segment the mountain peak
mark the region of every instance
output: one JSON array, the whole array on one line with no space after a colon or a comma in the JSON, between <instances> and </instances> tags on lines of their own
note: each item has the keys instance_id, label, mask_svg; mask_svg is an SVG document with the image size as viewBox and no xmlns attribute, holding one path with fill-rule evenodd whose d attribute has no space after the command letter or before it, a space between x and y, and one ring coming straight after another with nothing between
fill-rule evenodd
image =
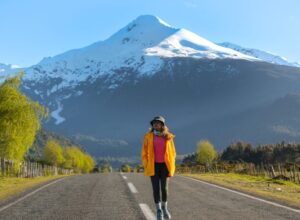
<instances>
[{"instance_id":1,"label":"mountain peak","mask_svg":"<svg viewBox=\"0 0 300 220\"><path fill-rule=\"evenodd\" d=\"M161 19L159 17L151 15L143 15L139 16L117 32L105 41L121 42L120 41L121 39L122 42L132 40L136 42L139 41L147 42L148 41L152 41L156 43L158 43L163 39L171 35L177 31L179 30L171 26Z\"/></svg>"},{"instance_id":2,"label":"mountain peak","mask_svg":"<svg viewBox=\"0 0 300 220\"><path fill-rule=\"evenodd\" d=\"M133 22L137 24L146 25L162 25L167 27L171 27L171 26L160 18L156 16L152 15L141 15L137 17Z\"/></svg>"}]
</instances>

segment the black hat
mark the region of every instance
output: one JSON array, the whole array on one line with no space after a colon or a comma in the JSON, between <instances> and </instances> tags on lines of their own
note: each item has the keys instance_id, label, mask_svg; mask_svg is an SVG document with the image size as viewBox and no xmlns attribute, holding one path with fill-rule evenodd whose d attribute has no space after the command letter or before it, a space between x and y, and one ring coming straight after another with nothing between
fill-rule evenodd
<instances>
[{"instance_id":1,"label":"black hat","mask_svg":"<svg viewBox=\"0 0 300 220\"><path fill-rule=\"evenodd\" d=\"M155 121L159 121L163 123L164 126L165 124L165 119L161 116L157 116L153 118L150 122L150 123L153 127L153 122Z\"/></svg>"}]
</instances>

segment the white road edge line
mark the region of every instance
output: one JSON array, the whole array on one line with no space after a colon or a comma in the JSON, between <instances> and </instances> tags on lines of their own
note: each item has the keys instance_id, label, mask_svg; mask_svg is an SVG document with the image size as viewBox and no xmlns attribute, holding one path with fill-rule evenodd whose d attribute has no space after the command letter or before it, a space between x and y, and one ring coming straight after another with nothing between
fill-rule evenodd
<instances>
[{"instance_id":1,"label":"white road edge line","mask_svg":"<svg viewBox=\"0 0 300 220\"><path fill-rule=\"evenodd\" d=\"M280 203L273 202L263 199L253 196L237 191L233 190L223 187L213 184L203 181L189 177L184 176L180 175L177 175L184 178L189 179L200 182L207 185L211 186L228 191L234 193L238 194L245 197L253 199L259 201L276 206L282 208L295 212L300 213L300 211L299 209L295 209L290 207L279 204Z\"/></svg>"},{"instance_id":2,"label":"white road edge line","mask_svg":"<svg viewBox=\"0 0 300 220\"><path fill-rule=\"evenodd\" d=\"M141 209L147 220L156 220L156 217L155 216L147 204L141 203L139 205Z\"/></svg>"},{"instance_id":3,"label":"white road edge line","mask_svg":"<svg viewBox=\"0 0 300 220\"><path fill-rule=\"evenodd\" d=\"M27 194L11 203L8 204L0 208L0 212L1 212L10 207L16 204L34 194L51 185L63 180L64 179L66 178L64 177L59 179L42 186L39 188Z\"/></svg>"},{"instance_id":4,"label":"white road edge line","mask_svg":"<svg viewBox=\"0 0 300 220\"><path fill-rule=\"evenodd\" d=\"M134 185L130 182L128 182L128 186L130 189L132 193L137 193L138 192Z\"/></svg>"}]
</instances>

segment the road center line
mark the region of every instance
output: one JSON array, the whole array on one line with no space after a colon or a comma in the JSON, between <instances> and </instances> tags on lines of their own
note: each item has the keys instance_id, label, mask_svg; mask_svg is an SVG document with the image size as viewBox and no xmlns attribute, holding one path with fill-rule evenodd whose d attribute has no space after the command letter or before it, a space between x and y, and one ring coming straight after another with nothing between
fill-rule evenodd
<instances>
[{"instance_id":1,"label":"road center line","mask_svg":"<svg viewBox=\"0 0 300 220\"><path fill-rule=\"evenodd\" d=\"M130 182L128 182L128 186L130 189L132 193L138 193L138 192L134 185Z\"/></svg>"},{"instance_id":2,"label":"road center line","mask_svg":"<svg viewBox=\"0 0 300 220\"><path fill-rule=\"evenodd\" d=\"M184 178L189 179L200 182L207 185L211 186L228 191L234 193L238 194L245 197L249 198L266 203L272 205L289 210L295 212L300 213L300 211L299 209L295 209L290 207L279 204L280 203L273 202L263 199L253 196L234 190L233 190L223 187L213 184L203 181L189 177L184 176L180 175L177 175Z\"/></svg>"},{"instance_id":3,"label":"road center line","mask_svg":"<svg viewBox=\"0 0 300 220\"><path fill-rule=\"evenodd\" d=\"M64 177L59 179L42 186L39 188L31 192L16 200L15 201L8 204L0 208L0 212L1 212L10 207L18 203L31 196L45 188L58 182L63 180L64 179L66 178Z\"/></svg>"},{"instance_id":4,"label":"road center line","mask_svg":"<svg viewBox=\"0 0 300 220\"><path fill-rule=\"evenodd\" d=\"M124 178L122 179L127 179L127 177L125 176L121 176Z\"/></svg>"},{"instance_id":5,"label":"road center line","mask_svg":"<svg viewBox=\"0 0 300 220\"><path fill-rule=\"evenodd\" d=\"M147 204L141 203L139 205L141 209L147 220L155 220L156 218L155 216Z\"/></svg>"}]
</instances>

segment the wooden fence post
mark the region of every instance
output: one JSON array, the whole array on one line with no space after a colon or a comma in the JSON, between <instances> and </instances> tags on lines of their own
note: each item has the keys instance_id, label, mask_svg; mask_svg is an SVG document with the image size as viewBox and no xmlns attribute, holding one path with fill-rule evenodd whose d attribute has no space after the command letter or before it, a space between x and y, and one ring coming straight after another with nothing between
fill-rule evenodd
<instances>
[{"instance_id":1,"label":"wooden fence post","mask_svg":"<svg viewBox=\"0 0 300 220\"><path fill-rule=\"evenodd\" d=\"M1 162L0 166L1 164L1 172L2 176L5 176L5 162L4 158L0 158Z\"/></svg>"}]
</instances>

